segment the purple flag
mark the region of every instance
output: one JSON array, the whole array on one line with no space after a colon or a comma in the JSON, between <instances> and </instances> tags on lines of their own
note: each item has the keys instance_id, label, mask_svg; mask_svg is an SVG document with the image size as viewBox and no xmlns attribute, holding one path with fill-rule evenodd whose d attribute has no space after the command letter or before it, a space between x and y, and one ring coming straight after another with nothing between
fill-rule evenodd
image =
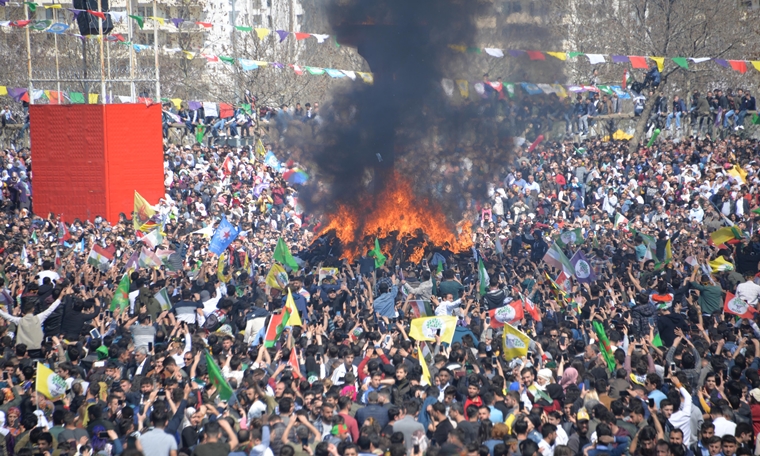
<instances>
[{"instance_id":1,"label":"purple flag","mask_svg":"<svg viewBox=\"0 0 760 456\"><path fill-rule=\"evenodd\" d=\"M27 93L27 89L25 88L8 88L7 91L8 91L8 95L12 97L13 98L15 102L20 102L22 97Z\"/></svg>"},{"instance_id":2,"label":"purple flag","mask_svg":"<svg viewBox=\"0 0 760 456\"><path fill-rule=\"evenodd\" d=\"M67 10L71 12L73 14L75 21L78 17L78 16L83 10L68 8Z\"/></svg>"},{"instance_id":3,"label":"purple flag","mask_svg":"<svg viewBox=\"0 0 760 456\"><path fill-rule=\"evenodd\" d=\"M727 61L723 59L714 59L715 62L724 67L728 69L729 65Z\"/></svg>"},{"instance_id":4,"label":"purple flag","mask_svg":"<svg viewBox=\"0 0 760 456\"><path fill-rule=\"evenodd\" d=\"M280 39L280 43L286 39L290 32L281 30L276 30L276 32L279 36Z\"/></svg>"},{"instance_id":5,"label":"purple flag","mask_svg":"<svg viewBox=\"0 0 760 456\"><path fill-rule=\"evenodd\" d=\"M189 103L188 105L190 110L197 110L201 108L201 103L196 101L189 101Z\"/></svg>"},{"instance_id":6,"label":"purple flag","mask_svg":"<svg viewBox=\"0 0 760 456\"><path fill-rule=\"evenodd\" d=\"M621 55L613 55L611 56L613 63L625 63L629 62L629 58L627 56Z\"/></svg>"},{"instance_id":7,"label":"purple flag","mask_svg":"<svg viewBox=\"0 0 760 456\"><path fill-rule=\"evenodd\" d=\"M576 280L580 283L592 283L597 280L592 267L588 262L582 250L578 250L573 256L570 261L575 271Z\"/></svg>"},{"instance_id":8,"label":"purple flag","mask_svg":"<svg viewBox=\"0 0 760 456\"><path fill-rule=\"evenodd\" d=\"M521 56L525 54L525 51L519 50L509 50L508 53L513 57L517 57Z\"/></svg>"},{"instance_id":9,"label":"purple flag","mask_svg":"<svg viewBox=\"0 0 760 456\"><path fill-rule=\"evenodd\" d=\"M0 6L5 6L7 2L7 0L0 0Z\"/></svg>"},{"instance_id":10,"label":"purple flag","mask_svg":"<svg viewBox=\"0 0 760 456\"><path fill-rule=\"evenodd\" d=\"M277 62L271 62L271 66L279 69L283 69L284 68L284 64Z\"/></svg>"},{"instance_id":11,"label":"purple flag","mask_svg":"<svg viewBox=\"0 0 760 456\"><path fill-rule=\"evenodd\" d=\"M184 19L180 18L171 18L171 22L175 25L175 27L179 28L180 26L184 21Z\"/></svg>"}]
</instances>

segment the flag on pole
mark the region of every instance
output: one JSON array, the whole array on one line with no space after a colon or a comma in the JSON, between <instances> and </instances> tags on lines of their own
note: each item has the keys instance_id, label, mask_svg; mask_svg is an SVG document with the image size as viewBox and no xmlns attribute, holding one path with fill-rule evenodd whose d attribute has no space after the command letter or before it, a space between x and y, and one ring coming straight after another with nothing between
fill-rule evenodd
<instances>
[{"instance_id":1,"label":"flag on pole","mask_svg":"<svg viewBox=\"0 0 760 456\"><path fill-rule=\"evenodd\" d=\"M733 226L723 227L715 231L710 234L710 239L713 245L717 246L733 240L739 240L743 238L743 234L737 227Z\"/></svg>"},{"instance_id":2,"label":"flag on pole","mask_svg":"<svg viewBox=\"0 0 760 456\"><path fill-rule=\"evenodd\" d=\"M159 226L146 235L142 237L141 242L145 243L149 248L153 249L162 244L163 242L163 237L160 231Z\"/></svg>"},{"instance_id":3,"label":"flag on pole","mask_svg":"<svg viewBox=\"0 0 760 456\"><path fill-rule=\"evenodd\" d=\"M296 378L301 378L302 376L299 362L296 351L296 347L292 347L290 355L287 364L293 369L291 371Z\"/></svg>"},{"instance_id":4,"label":"flag on pole","mask_svg":"<svg viewBox=\"0 0 760 456\"><path fill-rule=\"evenodd\" d=\"M58 224L58 240L60 244L62 244L66 241L70 239L71 239L71 235L68 229L63 221L59 221Z\"/></svg>"},{"instance_id":5,"label":"flag on pole","mask_svg":"<svg viewBox=\"0 0 760 456\"><path fill-rule=\"evenodd\" d=\"M503 355L506 361L527 356L527 354L530 342L530 338L525 334L510 324L504 324L504 333L502 339Z\"/></svg>"},{"instance_id":6,"label":"flag on pole","mask_svg":"<svg viewBox=\"0 0 760 456\"><path fill-rule=\"evenodd\" d=\"M240 230L233 226L223 214L222 219L211 240L209 246L209 251L219 256L237 237Z\"/></svg>"},{"instance_id":7,"label":"flag on pole","mask_svg":"<svg viewBox=\"0 0 760 456\"><path fill-rule=\"evenodd\" d=\"M727 271L732 271L735 269L733 264L726 260L722 255L711 261L710 260L709 264L712 273Z\"/></svg>"},{"instance_id":8,"label":"flag on pole","mask_svg":"<svg viewBox=\"0 0 760 456\"><path fill-rule=\"evenodd\" d=\"M266 155L266 150L261 140L262 139L257 139L257 141L255 147L255 151L259 156L263 156Z\"/></svg>"},{"instance_id":9,"label":"flag on pole","mask_svg":"<svg viewBox=\"0 0 760 456\"><path fill-rule=\"evenodd\" d=\"M576 280L580 283L592 283L596 281L596 277L582 250L578 250L573 256L571 260L575 274Z\"/></svg>"},{"instance_id":10,"label":"flag on pole","mask_svg":"<svg viewBox=\"0 0 760 456\"><path fill-rule=\"evenodd\" d=\"M289 282L288 275L284 268L279 264L273 263L271 268L269 272L266 277L265 282L269 287L277 289L282 290L287 286Z\"/></svg>"},{"instance_id":11,"label":"flag on pole","mask_svg":"<svg viewBox=\"0 0 760 456\"><path fill-rule=\"evenodd\" d=\"M555 239L556 243L562 248L573 245L580 245L584 243L584 239L582 233L582 228L577 228L573 230L565 231L558 235Z\"/></svg>"},{"instance_id":12,"label":"flag on pole","mask_svg":"<svg viewBox=\"0 0 760 456\"><path fill-rule=\"evenodd\" d=\"M36 391L52 401L57 401L62 400L66 393L67 385L65 380L43 364L38 362L36 370Z\"/></svg>"},{"instance_id":13,"label":"flag on pole","mask_svg":"<svg viewBox=\"0 0 760 456\"><path fill-rule=\"evenodd\" d=\"M417 341L435 341L436 334L440 333L441 341L450 344L456 331L457 317L451 316L436 316L432 317L416 318L412 320L410 326L409 337Z\"/></svg>"},{"instance_id":14,"label":"flag on pole","mask_svg":"<svg viewBox=\"0 0 760 456\"><path fill-rule=\"evenodd\" d=\"M113 259L113 255L108 251L99 245L98 244L94 244L89 255L87 260L88 264L101 269L106 268ZM23 253L25 255L25 249Z\"/></svg>"},{"instance_id":15,"label":"flag on pole","mask_svg":"<svg viewBox=\"0 0 760 456\"><path fill-rule=\"evenodd\" d=\"M135 190L134 199L133 226L136 231L141 231L146 232L156 227L157 225L152 219L156 214L156 212L150 204Z\"/></svg>"},{"instance_id":16,"label":"flag on pole","mask_svg":"<svg viewBox=\"0 0 760 456\"><path fill-rule=\"evenodd\" d=\"M155 253L143 246L138 257L138 263L139 267L149 269L159 269L162 263Z\"/></svg>"},{"instance_id":17,"label":"flag on pole","mask_svg":"<svg viewBox=\"0 0 760 456\"><path fill-rule=\"evenodd\" d=\"M162 311L169 311L172 307L169 295L165 286L154 296L159 303Z\"/></svg>"},{"instance_id":18,"label":"flag on pole","mask_svg":"<svg viewBox=\"0 0 760 456\"><path fill-rule=\"evenodd\" d=\"M621 224L624 225L621 230L628 231L629 219L624 216L618 212L616 212L614 222L614 229L621 229L620 226Z\"/></svg>"},{"instance_id":19,"label":"flag on pole","mask_svg":"<svg viewBox=\"0 0 760 456\"><path fill-rule=\"evenodd\" d=\"M509 324L521 321L524 317L523 303L519 300L514 300L501 307L489 310L488 314L490 318L490 327L496 329L503 327L505 324Z\"/></svg>"},{"instance_id":20,"label":"flag on pole","mask_svg":"<svg viewBox=\"0 0 760 456\"><path fill-rule=\"evenodd\" d=\"M276 246L273 253L273 259L281 264L288 266L291 270L296 271L299 269L298 264L292 255L288 246L282 238L280 237L277 242Z\"/></svg>"},{"instance_id":21,"label":"flag on pole","mask_svg":"<svg viewBox=\"0 0 760 456\"><path fill-rule=\"evenodd\" d=\"M563 252L561 248L560 248L555 241L543 257L543 261L547 264L565 272L569 276L574 275L573 267L570 261Z\"/></svg>"},{"instance_id":22,"label":"flag on pole","mask_svg":"<svg viewBox=\"0 0 760 456\"><path fill-rule=\"evenodd\" d=\"M488 290L490 279L489 275L483 263L482 258L478 258L478 276L480 297L485 296L488 292Z\"/></svg>"},{"instance_id":23,"label":"flag on pole","mask_svg":"<svg viewBox=\"0 0 760 456\"><path fill-rule=\"evenodd\" d=\"M736 315L741 318L752 319L755 312L758 312L745 301L734 295L734 294L727 291L724 304L724 312Z\"/></svg>"},{"instance_id":24,"label":"flag on pole","mask_svg":"<svg viewBox=\"0 0 760 456\"><path fill-rule=\"evenodd\" d=\"M546 279L549 281L550 287L555 297L555 299L560 306L563 307L567 306L566 293L563 288L562 288L550 277L548 273L545 272Z\"/></svg>"},{"instance_id":25,"label":"flag on pole","mask_svg":"<svg viewBox=\"0 0 760 456\"><path fill-rule=\"evenodd\" d=\"M519 295L524 306L524 308L532 318L535 322L541 321L540 311L536 305L526 296L524 296L520 293Z\"/></svg>"},{"instance_id":26,"label":"flag on pole","mask_svg":"<svg viewBox=\"0 0 760 456\"><path fill-rule=\"evenodd\" d=\"M282 313L278 314L274 314L271 316L270 321L265 334L265 342L264 340L265 347L270 348L275 346L280 337L282 329L285 327L281 325L283 317Z\"/></svg>"},{"instance_id":27,"label":"flag on pole","mask_svg":"<svg viewBox=\"0 0 760 456\"><path fill-rule=\"evenodd\" d=\"M379 242L378 238L375 238L374 248L369 253L369 257L374 257L375 263L375 268L379 268L383 266L387 259L385 255L381 251Z\"/></svg>"},{"instance_id":28,"label":"flag on pole","mask_svg":"<svg viewBox=\"0 0 760 456\"><path fill-rule=\"evenodd\" d=\"M129 293L130 283L129 274L124 274L115 291L111 302L110 309L111 311L115 311L118 308L123 310L125 307L129 306Z\"/></svg>"},{"instance_id":29,"label":"flag on pole","mask_svg":"<svg viewBox=\"0 0 760 456\"><path fill-rule=\"evenodd\" d=\"M283 326L303 326L303 324L299 313L294 301L290 288L288 288L288 295L286 299L286 304L283 311L283 317L282 322Z\"/></svg>"},{"instance_id":30,"label":"flag on pole","mask_svg":"<svg viewBox=\"0 0 760 456\"><path fill-rule=\"evenodd\" d=\"M211 355L207 351L204 358L206 358L207 370L210 382L215 386L220 399L227 401L233 396L233 390L222 374L221 370Z\"/></svg>"},{"instance_id":31,"label":"flag on pole","mask_svg":"<svg viewBox=\"0 0 760 456\"><path fill-rule=\"evenodd\" d=\"M599 345L600 351L603 357L607 364L608 368L610 372L614 372L616 366L613 354L612 353L610 344L604 328L601 323L597 321L593 321L593 328L596 333L599 340Z\"/></svg>"}]
</instances>

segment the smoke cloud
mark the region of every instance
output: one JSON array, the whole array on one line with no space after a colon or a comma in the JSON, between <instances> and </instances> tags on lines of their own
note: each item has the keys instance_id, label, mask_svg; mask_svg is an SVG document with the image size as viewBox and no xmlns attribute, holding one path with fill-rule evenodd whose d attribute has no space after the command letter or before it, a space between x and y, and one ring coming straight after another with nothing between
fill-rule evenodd
<instances>
[{"instance_id":1,"label":"smoke cloud","mask_svg":"<svg viewBox=\"0 0 760 456\"><path fill-rule=\"evenodd\" d=\"M384 184L394 172L410 180L417 195L439 203L451 222L461 219L468 197L483 196L485 183L491 178L483 173L498 175L502 168L496 169L495 162L506 163L511 143L509 133L496 118L493 111L471 87L471 100L459 105L453 104L442 88L441 78L454 78L466 70L449 45L471 44L477 42L474 18L478 15L481 2L461 0L336 0L328 5L329 20L339 43L357 48L360 55L366 59L374 75L374 85L352 84L349 89L336 94L326 111L321 113L325 120L316 143L308 145L320 181L304 191L302 200L311 211L328 212L337 205L352 205L381 194ZM447 166L453 170L445 179L441 171Z\"/></svg>"}]
</instances>

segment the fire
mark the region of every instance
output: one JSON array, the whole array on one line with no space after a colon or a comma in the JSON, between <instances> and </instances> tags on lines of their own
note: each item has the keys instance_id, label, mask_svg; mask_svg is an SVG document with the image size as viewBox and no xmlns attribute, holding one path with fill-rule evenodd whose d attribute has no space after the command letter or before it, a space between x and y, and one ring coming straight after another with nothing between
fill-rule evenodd
<instances>
[{"instance_id":1,"label":"fire","mask_svg":"<svg viewBox=\"0 0 760 456\"><path fill-rule=\"evenodd\" d=\"M407 261L418 262L423 258L425 251L433 247L446 248L456 253L470 249L472 245L472 232L468 222L463 221L454 226L448 223L444 214L439 205L426 198L422 198L415 195L408 181L397 174L390 179L382 193L373 198L365 197L356 205L340 205L334 213L328 215L329 222L320 234L333 231L344 247L342 256L351 262L362 253L373 248L375 236L381 241L381 250L389 259L404 247Z\"/></svg>"}]
</instances>

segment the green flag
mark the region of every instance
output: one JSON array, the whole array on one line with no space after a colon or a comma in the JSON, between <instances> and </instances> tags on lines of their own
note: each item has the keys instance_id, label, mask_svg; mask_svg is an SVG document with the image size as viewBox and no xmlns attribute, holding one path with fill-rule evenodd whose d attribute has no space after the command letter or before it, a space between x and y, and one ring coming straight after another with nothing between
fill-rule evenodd
<instances>
[{"instance_id":1,"label":"green flag","mask_svg":"<svg viewBox=\"0 0 760 456\"><path fill-rule=\"evenodd\" d=\"M229 401L233 394L233 390L222 374L221 370L212 357L207 351L205 355L206 358L207 370L210 382L215 386L221 400Z\"/></svg>"},{"instance_id":2,"label":"green flag","mask_svg":"<svg viewBox=\"0 0 760 456\"><path fill-rule=\"evenodd\" d=\"M235 29L245 32L251 32L253 29L253 27L249 26L235 26Z\"/></svg>"},{"instance_id":3,"label":"green flag","mask_svg":"<svg viewBox=\"0 0 760 456\"><path fill-rule=\"evenodd\" d=\"M593 327L599 340L599 345L600 351L608 366L609 372L614 372L616 366L613 354L612 353L609 341L603 326L597 321L593 321Z\"/></svg>"},{"instance_id":4,"label":"green flag","mask_svg":"<svg viewBox=\"0 0 760 456\"><path fill-rule=\"evenodd\" d=\"M564 248L570 245L580 245L584 243L584 239L582 233L582 228L577 228L573 230L565 231L558 235L555 239L556 243L562 248Z\"/></svg>"},{"instance_id":5,"label":"green flag","mask_svg":"<svg viewBox=\"0 0 760 456\"><path fill-rule=\"evenodd\" d=\"M125 307L129 306L129 291L130 283L128 274L125 274L122 278L116 290L115 290L113 298L111 302L110 309L112 312L118 308L123 310Z\"/></svg>"},{"instance_id":6,"label":"green flag","mask_svg":"<svg viewBox=\"0 0 760 456\"><path fill-rule=\"evenodd\" d=\"M273 258L280 263L288 266L294 271L298 271L298 265L291 253L289 248L283 239L280 237L278 241L274 251Z\"/></svg>"},{"instance_id":7,"label":"green flag","mask_svg":"<svg viewBox=\"0 0 760 456\"><path fill-rule=\"evenodd\" d=\"M241 106L245 113L249 115L252 115L252 111L251 104L242 104Z\"/></svg>"},{"instance_id":8,"label":"green flag","mask_svg":"<svg viewBox=\"0 0 760 456\"><path fill-rule=\"evenodd\" d=\"M206 126L202 125L198 125L195 129L195 138L197 143L201 143L203 142L203 138L205 134L206 128Z\"/></svg>"},{"instance_id":9,"label":"green flag","mask_svg":"<svg viewBox=\"0 0 760 456\"><path fill-rule=\"evenodd\" d=\"M662 347L663 345L659 332L654 336L654 337L652 341L652 346L657 347Z\"/></svg>"},{"instance_id":10,"label":"green flag","mask_svg":"<svg viewBox=\"0 0 760 456\"><path fill-rule=\"evenodd\" d=\"M688 61L688 59L683 57L674 57L673 59L672 57L672 61L682 68L687 69L689 68Z\"/></svg>"},{"instance_id":11,"label":"green flag","mask_svg":"<svg viewBox=\"0 0 760 456\"><path fill-rule=\"evenodd\" d=\"M222 55L218 56L220 60L224 62L229 64L234 65L235 61L235 59L231 57L225 56L220 56Z\"/></svg>"},{"instance_id":12,"label":"green flag","mask_svg":"<svg viewBox=\"0 0 760 456\"><path fill-rule=\"evenodd\" d=\"M375 268L379 268L383 266L387 259L386 256L381 252L379 241L376 237L375 242L374 250L370 250L369 255L370 257L374 257L375 263Z\"/></svg>"},{"instance_id":13,"label":"green flag","mask_svg":"<svg viewBox=\"0 0 760 456\"><path fill-rule=\"evenodd\" d=\"M38 6L36 3L32 2L24 2L28 7L31 13L32 12L36 12L37 6Z\"/></svg>"},{"instance_id":14,"label":"green flag","mask_svg":"<svg viewBox=\"0 0 760 456\"><path fill-rule=\"evenodd\" d=\"M80 92L70 92L69 95L70 100L72 104L84 104L85 102L84 94Z\"/></svg>"},{"instance_id":15,"label":"green flag","mask_svg":"<svg viewBox=\"0 0 760 456\"><path fill-rule=\"evenodd\" d=\"M172 307L169 295L165 286L154 296L159 303L162 311L169 311Z\"/></svg>"},{"instance_id":16,"label":"green flag","mask_svg":"<svg viewBox=\"0 0 760 456\"><path fill-rule=\"evenodd\" d=\"M478 273L479 287L480 295L483 296L487 295L490 278L483 263L482 258L479 258L478 263Z\"/></svg>"},{"instance_id":17,"label":"green flag","mask_svg":"<svg viewBox=\"0 0 760 456\"><path fill-rule=\"evenodd\" d=\"M144 17L136 15L129 15L130 18L134 19L137 23L140 29L143 29L144 23Z\"/></svg>"}]
</instances>

